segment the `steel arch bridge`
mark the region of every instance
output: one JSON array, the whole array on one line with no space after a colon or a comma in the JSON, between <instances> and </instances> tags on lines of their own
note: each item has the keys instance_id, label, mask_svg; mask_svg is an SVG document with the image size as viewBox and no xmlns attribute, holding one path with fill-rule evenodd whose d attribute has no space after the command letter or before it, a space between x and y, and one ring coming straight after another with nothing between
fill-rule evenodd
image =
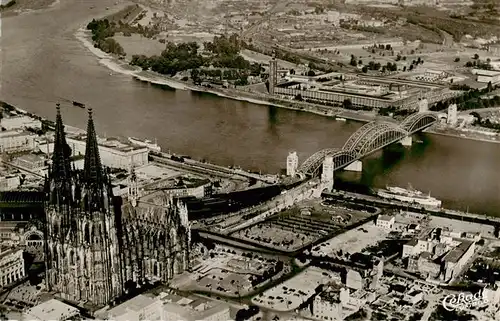
<instances>
[{"instance_id":1,"label":"steel arch bridge","mask_svg":"<svg viewBox=\"0 0 500 321\"><path fill-rule=\"evenodd\" d=\"M335 171L341 169L358 160L372 153L426 128L434 124L438 121L437 114L430 112L414 113L408 117L401 123L381 122L371 122L364 125L351 135L342 148L331 148L320 150L309 157L305 162L301 164L297 171L303 175L315 176L319 173L324 159L328 156L333 157Z\"/></svg>"}]
</instances>

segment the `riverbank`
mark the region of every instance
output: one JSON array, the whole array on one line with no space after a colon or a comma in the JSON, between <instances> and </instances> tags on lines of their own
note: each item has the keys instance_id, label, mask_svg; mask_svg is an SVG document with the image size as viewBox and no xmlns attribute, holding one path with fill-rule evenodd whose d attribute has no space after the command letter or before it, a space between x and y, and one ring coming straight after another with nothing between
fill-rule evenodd
<instances>
[{"instance_id":1,"label":"riverbank","mask_svg":"<svg viewBox=\"0 0 500 321\"><path fill-rule=\"evenodd\" d=\"M237 89L217 89L198 86L170 77L150 71L145 71L138 67L130 66L126 59L121 60L94 47L91 38L91 33L82 26L74 35L76 39L80 41L86 49L99 58L99 63L114 72L130 76L139 81L146 82L151 84L167 86L179 90L187 90L195 92L212 94L224 98L240 101L244 101L255 104L311 113L322 116L332 117L336 117L363 122L369 122L381 118L385 119L386 117L379 116L374 113L366 112L351 111L336 107L332 107L303 102L282 99L263 94Z\"/></svg>"},{"instance_id":2,"label":"riverbank","mask_svg":"<svg viewBox=\"0 0 500 321\"><path fill-rule=\"evenodd\" d=\"M494 137L484 136L486 137L472 137L470 133L464 132L447 132L442 130L434 129L432 127L427 129L424 132L431 134L450 137L458 138L463 139L475 141L490 143L496 143L496 144L500 143L500 141L495 139Z\"/></svg>"},{"instance_id":3,"label":"riverbank","mask_svg":"<svg viewBox=\"0 0 500 321\"><path fill-rule=\"evenodd\" d=\"M94 47L91 38L91 32L82 27L74 35L83 45L87 49L99 59L99 63L114 72L133 77L135 80L161 86L167 86L174 89L190 91L215 95L219 97L240 101L244 101L255 104L287 109L297 111L306 112L327 117L338 118L366 123L377 120L388 121L395 121L391 118L386 116L381 116L374 112L358 111L347 110L342 108L325 106L302 102L281 99L267 95L238 89L217 89L198 86L164 75L151 71L145 71L138 67L131 66L126 59L121 60ZM451 132L430 128L425 131L426 133L439 135L484 142L496 143L500 142L492 137L472 137L473 133L463 132ZM275 103L280 100L283 103Z\"/></svg>"}]
</instances>

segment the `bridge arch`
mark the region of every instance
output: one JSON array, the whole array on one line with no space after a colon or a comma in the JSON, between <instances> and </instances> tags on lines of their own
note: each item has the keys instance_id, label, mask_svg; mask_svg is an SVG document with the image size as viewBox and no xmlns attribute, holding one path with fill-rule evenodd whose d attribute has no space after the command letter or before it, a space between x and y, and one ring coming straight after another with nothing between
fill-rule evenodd
<instances>
[{"instance_id":1,"label":"bridge arch","mask_svg":"<svg viewBox=\"0 0 500 321\"><path fill-rule=\"evenodd\" d=\"M345 145L344 149L355 153L358 157L362 157L364 154L369 153L374 149L382 147L395 140L400 139L408 135L406 131L395 124L387 122L383 122L381 123L374 123L368 130L364 130L361 135L355 135L358 137L354 140L350 140L349 145Z\"/></svg>"},{"instance_id":2,"label":"bridge arch","mask_svg":"<svg viewBox=\"0 0 500 321\"><path fill-rule=\"evenodd\" d=\"M330 148L328 149L324 149L317 152L313 154L301 164L297 170L299 172L311 175L317 171L321 165L325 157L329 155L334 153L340 149L336 148Z\"/></svg>"},{"instance_id":3,"label":"bridge arch","mask_svg":"<svg viewBox=\"0 0 500 321\"><path fill-rule=\"evenodd\" d=\"M371 122L366 124L360 128L350 136L341 149L335 148L324 149L317 152L310 156L305 162L301 164L297 170L299 176L303 178L307 175L313 176L318 174L325 157L330 156L334 157L334 170L340 169L376 150L396 142L437 122L438 118L436 114L432 112L425 112L423 113L416 113L409 116L402 123L382 122Z\"/></svg>"},{"instance_id":4,"label":"bridge arch","mask_svg":"<svg viewBox=\"0 0 500 321\"><path fill-rule=\"evenodd\" d=\"M429 112L423 113L416 113L409 116L400 124L400 127L405 130L409 133L413 133L418 131L438 121L438 117L435 113Z\"/></svg>"},{"instance_id":5,"label":"bridge arch","mask_svg":"<svg viewBox=\"0 0 500 321\"><path fill-rule=\"evenodd\" d=\"M342 150L351 150L353 145L354 146L355 146L359 140L369 132L373 130L376 126L377 128L377 123L375 122L371 122L364 125L352 134L345 143L343 147L342 146Z\"/></svg>"},{"instance_id":6,"label":"bridge arch","mask_svg":"<svg viewBox=\"0 0 500 321\"><path fill-rule=\"evenodd\" d=\"M360 158L378 149L401 139L402 139L408 135L408 132L398 127L390 125L381 124L373 130L367 133L358 141L356 145L352 147L352 152L354 152L358 158Z\"/></svg>"}]
</instances>

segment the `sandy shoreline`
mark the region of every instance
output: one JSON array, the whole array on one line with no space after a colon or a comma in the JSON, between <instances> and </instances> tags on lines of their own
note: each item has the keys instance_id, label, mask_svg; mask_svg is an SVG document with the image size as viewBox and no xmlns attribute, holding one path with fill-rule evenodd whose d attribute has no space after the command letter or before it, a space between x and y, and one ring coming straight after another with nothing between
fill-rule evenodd
<instances>
[{"instance_id":1,"label":"sandy shoreline","mask_svg":"<svg viewBox=\"0 0 500 321\"><path fill-rule=\"evenodd\" d=\"M86 49L87 49L98 58L100 64L115 72L134 77L135 79L153 84L162 85L166 85L172 88L182 90L189 90L197 92L213 94L223 98L232 99L240 101L245 101L256 104L262 105L273 106L292 110L312 113L323 116L336 116L332 113L326 114L322 111L308 110L269 102L265 100L237 95L226 94L219 91L187 84L169 77L149 71L145 72L138 67L134 70L130 70L131 66L127 64L126 60L121 61L111 55L106 53L95 47L90 39L90 31L86 30L85 27L81 27L74 35L76 39L80 41ZM363 119L349 116L341 116L344 118L350 119L358 121L363 121ZM125 64L129 68L122 68Z\"/></svg>"}]
</instances>

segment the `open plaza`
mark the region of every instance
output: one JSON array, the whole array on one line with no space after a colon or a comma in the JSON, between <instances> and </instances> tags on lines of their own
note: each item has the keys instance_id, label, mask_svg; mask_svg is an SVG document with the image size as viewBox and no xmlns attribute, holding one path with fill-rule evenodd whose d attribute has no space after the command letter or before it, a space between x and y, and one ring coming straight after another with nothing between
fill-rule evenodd
<instances>
[{"instance_id":1,"label":"open plaza","mask_svg":"<svg viewBox=\"0 0 500 321\"><path fill-rule=\"evenodd\" d=\"M278 311L288 311L296 309L305 301L313 295L318 286L330 282L336 275L332 272L313 267L309 267L304 271L283 283L264 292L258 296L252 299L253 303L259 306L269 308Z\"/></svg>"},{"instance_id":2,"label":"open plaza","mask_svg":"<svg viewBox=\"0 0 500 321\"><path fill-rule=\"evenodd\" d=\"M348 231L320 244L312 249L311 254L314 256L335 256L335 253L341 251L344 253L355 253L360 252L368 246L375 245L379 242L385 240L388 236L390 231L384 229L376 226L373 222L368 222L358 228Z\"/></svg>"},{"instance_id":3,"label":"open plaza","mask_svg":"<svg viewBox=\"0 0 500 321\"><path fill-rule=\"evenodd\" d=\"M348 205L334 204L314 200L300 203L289 209L285 210L268 220L238 231L230 235L231 236L260 244L280 250L289 251L296 251L312 243L320 238L338 231L345 226L352 224L367 217L371 214L366 211L351 209Z\"/></svg>"},{"instance_id":4,"label":"open plaza","mask_svg":"<svg viewBox=\"0 0 500 321\"><path fill-rule=\"evenodd\" d=\"M183 290L194 290L211 292L229 296L237 297L246 295L252 292L266 280L264 276L271 276L277 264L277 260L255 254L247 254L228 248L222 247L218 247L214 250L210 251L210 254L198 264L193 267L191 271L178 276L174 282L173 287ZM284 266L283 272L289 271L289 266ZM281 275L281 271L277 271L276 275Z\"/></svg>"}]
</instances>

